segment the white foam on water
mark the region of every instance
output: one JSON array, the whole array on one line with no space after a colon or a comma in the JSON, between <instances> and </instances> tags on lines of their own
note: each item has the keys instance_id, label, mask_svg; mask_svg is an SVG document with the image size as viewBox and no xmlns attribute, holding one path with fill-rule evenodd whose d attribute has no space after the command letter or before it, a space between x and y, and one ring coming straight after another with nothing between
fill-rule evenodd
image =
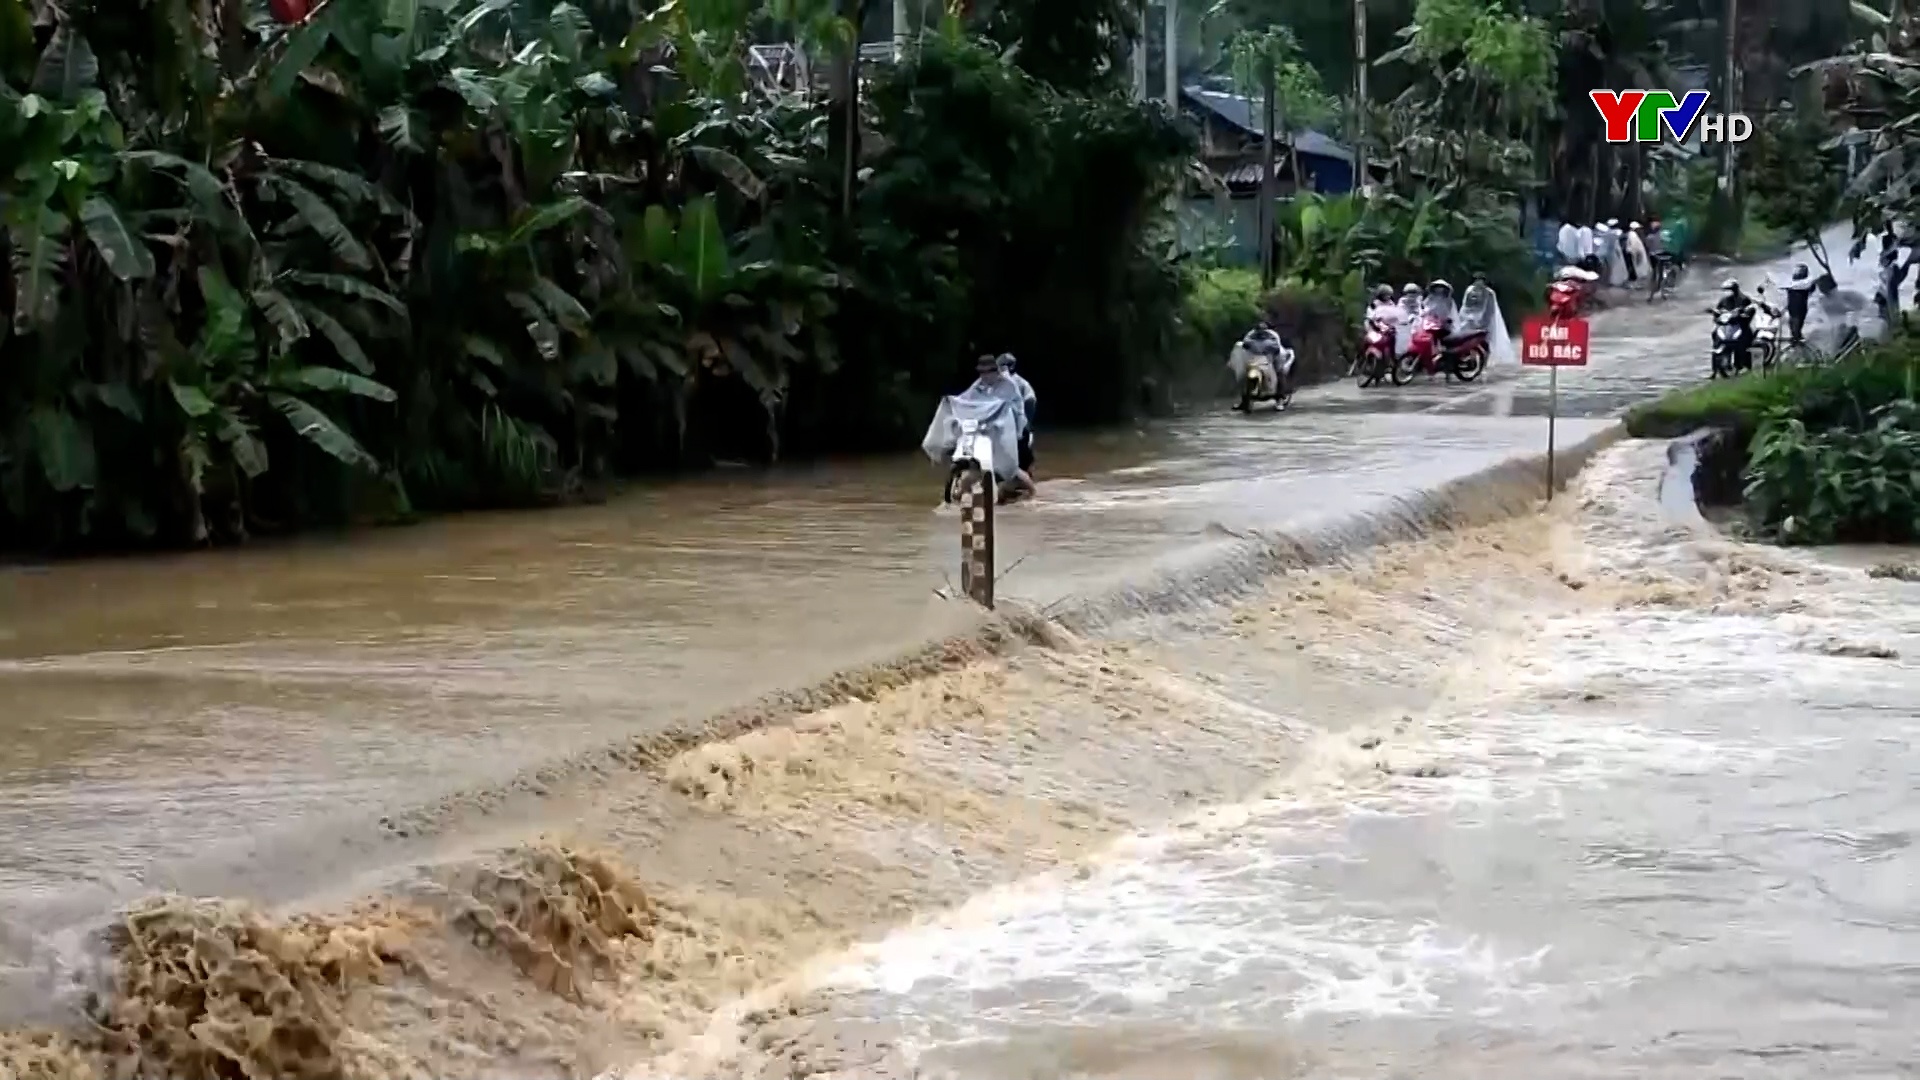
<instances>
[{"instance_id":1,"label":"white foam on water","mask_svg":"<svg viewBox=\"0 0 1920 1080\"><path fill-rule=\"evenodd\" d=\"M1658 776L1753 775L1831 747L1832 734L1766 732L1739 722L1762 695L1896 687L1898 680L1806 646L1820 634L1916 631L1911 603L1889 603L1886 591L1820 590L1819 605L1799 613L1735 599L1723 605L1627 608L1539 619L1497 650L1462 655L1461 663L1488 665L1487 677L1374 749L1345 734L1315 734L1274 715L1260 726L1301 735L1302 761L1268 787L1272 797L1204 811L1163 830L1126 839L1076 872L1055 873L984 894L951 912L824 961L801 979L805 989L831 991L857 1014L888 1018L910 1052L972 1044L1029 1028L1086 1028L1142 1020L1180 1028L1262 1030L1315 1017L1488 1017L1556 990L1600 994L1604 986L1554 987L1543 969L1550 956L1536 941L1504 940L1438 921L1416 895L1368 897L1342 888L1341 866L1381 857L1363 834L1374 828L1472 829L1480 820L1554 820L1567 793ZM1695 584L1730 574L1726 542L1680 534L1659 518L1647 469L1659 464L1643 447L1599 456L1583 487L1579 532L1590 563L1601 569ZM1788 573L1832 574L1814 556L1750 551ZM1622 971L1592 974L1613 987L1636 977Z\"/></svg>"}]
</instances>

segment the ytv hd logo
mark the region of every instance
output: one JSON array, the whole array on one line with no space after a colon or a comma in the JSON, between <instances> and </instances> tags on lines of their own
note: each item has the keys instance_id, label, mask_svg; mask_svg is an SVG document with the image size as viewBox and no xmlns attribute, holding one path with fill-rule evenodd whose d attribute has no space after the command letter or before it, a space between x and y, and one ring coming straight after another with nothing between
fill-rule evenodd
<instances>
[{"instance_id":1,"label":"ytv hd logo","mask_svg":"<svg viewBox=\"0 0 1920 1080\"><path fill-rule=\"evenodd\" d=\"M1680 144L1687 142L1697 127L1701 142L1740 143L1752 138L1753 124L1745 114L1704 113L1710 92L1703 90L1690 90L1678 99L1668 90L1636 90L1621 91L1595 90L1589 94L1605 125L1604 137L1608 143L1659 142L1665 134Z\"/></svg>"}]
</instances>

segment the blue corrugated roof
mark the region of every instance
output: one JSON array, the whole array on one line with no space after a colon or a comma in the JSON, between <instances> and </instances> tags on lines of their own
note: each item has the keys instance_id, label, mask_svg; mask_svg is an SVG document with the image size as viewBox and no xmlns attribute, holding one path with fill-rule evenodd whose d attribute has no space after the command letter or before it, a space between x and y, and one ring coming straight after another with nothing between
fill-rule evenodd
<instances>
[{"instance_id":1,"label":"blue corrugated roof","mask_svg":"<svg viewBox=\"0 0 1920 1080\"><path fill-rule=\"evenodd\" d=\"M1257 101L1244 95L1190 86L1183 90L1184 100L1213 114L1228 123L1257 138L1261 135L1262 125ZM1293 144L1302 153L1351 161L1354 152L1350 148L1317 131L1310 130L1293 134Z\"/></svg>"}]
</instances>

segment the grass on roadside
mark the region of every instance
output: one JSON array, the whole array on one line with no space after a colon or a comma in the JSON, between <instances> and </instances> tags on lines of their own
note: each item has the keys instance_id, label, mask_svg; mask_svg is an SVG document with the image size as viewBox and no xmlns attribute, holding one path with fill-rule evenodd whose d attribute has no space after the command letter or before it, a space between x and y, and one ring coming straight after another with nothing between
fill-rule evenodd
<instances>
[{"instance_id":1,"label":"grass on roadside","mask_svg":"<svg viewBox=\"0 0 1920 1080\"><path fill-rule=\"evenodd\" d=\"M1774 409L1786 406L1812 429L1861 426L1872 409L1895 399L1911 399L1920 380L1920 334L1901 332L1884 341L1870 343L1839 363L1813 367L1797 367L1771 375L1751 374L1728 380L1717 380L1680 389L1630 409L1624 421L1631 436L1646 438L1675 437L1707 426L1730 428L1749 438Z\"/></svg>"},{"instance_id":2,"label":"grass on roadside","mask_svg":"<svg viewBox=\"0 0 1920 1080\"><path fill-rule=\"evenodd\" d=\"M1804 375L1798 371L1771 376L1752 374L1733 379L1719 380L1677 390L1630 409L1624 421L1629 434L1637 438L1672 438L1706 427L1728 427L1750 434L1757 429L1760 419L1777 406L1789 404L1796 399L1804 383Z\"/></svg>"}]
</instances>

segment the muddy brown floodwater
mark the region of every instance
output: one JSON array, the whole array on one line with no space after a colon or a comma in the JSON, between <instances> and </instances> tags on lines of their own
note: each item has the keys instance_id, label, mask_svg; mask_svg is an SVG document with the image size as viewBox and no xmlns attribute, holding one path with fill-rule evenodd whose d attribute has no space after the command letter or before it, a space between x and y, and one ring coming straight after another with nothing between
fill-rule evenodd
<instances>
[{"instance_id":1,"label":"muddy brown floodwater","mask_svg":"<svg viewBox=\"0 0 1920 1080\"><path fill-rule=\"evenodd\" d=\"M1002 619L945 598L957 541L926 462L886 460L722 476L630 492L600 507L460 520L232 552L0 571L0 991L0 1074L81 1080L110 1065L179 1077L884 1076L1187 1078L1618 1073L1632 1059L1669 1071L1767 1060L1776 1075L1892 1075L1913 989L1911 815L1890 801L1894 751L1847 800L1833 794L1869 763L1847 725L1906 739L1881 711L1911 691L1912 586L1844 566L1773 560L1660 519L1657 448L1608 449L1573 499L1540 516L1543 374L1497 371L1476 388L1316 389L1285 415L1213 416L1040 444L1046 498L1001 515ZM1561 378L1569 468L1606 443L1618 408L1700 374L1692 300L1603 317L1593 367ZM1677 1010L1691 977L1743 1005ZM1690 1057L1658 1049L1661 1016L1684 1016ZM1804 1048L1782 1058L1765 1015ZM1632 784L1644 814L1606 793ZM1765 963L1796 974L1770 990Z\"/></svg>"}]
</instances>

